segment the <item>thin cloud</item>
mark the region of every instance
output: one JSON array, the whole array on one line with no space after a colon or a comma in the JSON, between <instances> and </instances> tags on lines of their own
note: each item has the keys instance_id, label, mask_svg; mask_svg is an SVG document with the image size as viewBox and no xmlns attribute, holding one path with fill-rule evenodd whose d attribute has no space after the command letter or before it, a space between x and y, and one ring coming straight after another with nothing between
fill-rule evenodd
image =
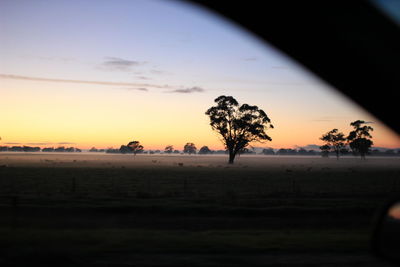
<instances>
[{"instance_id":1,"label":"thin cloud","mask_svg":"<svg viewBox=\"0 0 400 267\"><path fill-rule=\"evenodd\" d=\"M144 76L135 76L139 79L144 80L153 80L151 78Z\"/></svg>"},{"instance_id":2,"label":"thin cloud","mask_svg":"<svg viewBox=\"0 0 400 267\"><path fill-rule=\"evenodd\" d=\"M149 71L153 74L162 75L168 75L172 73L168 73L170 72L159 70L153 69Z\"/></svg>"},{"instance_id":3,"label":"thin cloud","mask_svg":"<svg viewBox=\"0 0 400 267\"><path fill-rule=\"evenodd\" d=\"M59 57L51 56L53 57L47 56L28 56L31 57L46 61L57 61L61 62L66 63L74 61L76 61L76 59L71 57Z\"/></svg>"},{"instance_id":4,"label":"thin cloud","mask_svg":"<svg viewBox=\"0 0 400 267\"><path fill-rule=\"evenodd\" d=\"M51 82L64 83L85 84L99 85L114 86L121 86L142 87L147 87L156 88L169 89L173 87L166 85L147 84L141 83L136 83L118 82L96 81L79 80L61 79L44 78L40 77L33 77L17 75L4 74L0 74L0 78L7 79L12 79L23 80L34 81Z\"/></svg>"},{"instance_id":5,"label":"thin cloud","mask_svg":"<svg viewBox=\"0 0 400 267\"><path fill-rule=\"evenodd\" d=\"M245 58L242 60L247 61L255 61L259 59L255 57L247 57L249 58Z\"/></svg>"},{"instance_id":6,"label":"thin cloud","mask_svg":"<svg viewBox=\"0 0 400 267\"><path fill-rule=\"evenodd\" d=\"M149 90L146 88L140 87L142 88L125 88L123 89L130 90L135 90L148 92Z\"/></svg>"},{"instance_id":7,"label":"thin cloud","mask_svg":"<svg viewBox=\"0 0 400 267\"><path fill-rule=\"evenodd\" d=\"M58 79L38 77L34 77L17 75L5 74L0 74L0 79L11 79L31 81L50 82L61 83L84 84L96 85L113 86L128 86L122 89L130 90L149 91L148 87L149 88L164 89L173 89L175 90L165 91L168 93L184 93L188 94L189 93L203 92L205 91L202 87L180 88L177 86L171 86L167 84L162 85L145 83L138 83L116 82L98 81L78 80L62 79Z\"/></svg>"},{"instance_id":8,"label":"thin cloud","mask_svg":"<svg viewBox=\"0 0 400 267\"><path fill-rule=\"evenodd\" d=\"M72 145L77 143L71 142L59 142L55 144L64 145Z\"/></svg>"},{"instance_id":9,"label":"thin cloud","mask_svg":"<svg viewBox=\"0 0 400 267\"><path fill-rule=\"evenodd\" d=\"M11 142L6 142L2 144L13 145L18 145L23 143Z\"/></svg>"},{"instance_id":10,"label":"thin cloud","mask_svg":"<svg viewBox=\"0 0 400 267\"><path fill-rule=\"evenodd\" d=\"M137 66L143 65L147 63L148 62L142 61L136 61L128 60L120 58L114 57L106 57L106 60L101 64L101 68L104 69L108 70L127 71L131 70L132 67Z\"/></svg>"},{"instance_id":11,"label":"thin cloud","mask_svg":"<svg viewBox=\"0 0 400 267\"><path fill-rule=\"evenodd\" d=\"M169 93L181 93L185 94L196 93L200 93L206 91L203 88L199 87L191 87L193 88L178 89L170 91L166 91Z\"/></svg>"},{"instance_id":12,"label":"thin cloud","mask_svg":"<svg viewBox=\"0 0 400 267\"><path fill-rule=\"evenodd\" d=\"M45 142L40 142L38 143L27 143L27 145L48 145L53 143Z\"/></svg>"}]
</instances>

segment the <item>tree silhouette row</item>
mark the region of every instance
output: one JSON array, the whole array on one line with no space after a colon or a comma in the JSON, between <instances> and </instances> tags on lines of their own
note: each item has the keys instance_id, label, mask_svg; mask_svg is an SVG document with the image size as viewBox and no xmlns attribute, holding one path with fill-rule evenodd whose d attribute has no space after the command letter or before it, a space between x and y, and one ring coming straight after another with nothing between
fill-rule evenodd
<instances>
[{"instance_id":1,"label":"tree silhouette row","mask_svg":"<svg viewBox=\"0 0 400 267\"><path fill-rule=\"evenodd\" d=\"M328 132L319 139L326 143L320 147L323 156L327 157L329 154L329 152L334 152L338 160L340 155L341 154L346 151L346 146L349 146L352 151L354 155L360 155L363 160L369 152L373 144L372 137L370 133L374 129L370 126L364 124L368 124L360 119L349 124L355 129L349 133L347 137L342 133L337 130L336 128Z\"/></svg>"}]
</instances>

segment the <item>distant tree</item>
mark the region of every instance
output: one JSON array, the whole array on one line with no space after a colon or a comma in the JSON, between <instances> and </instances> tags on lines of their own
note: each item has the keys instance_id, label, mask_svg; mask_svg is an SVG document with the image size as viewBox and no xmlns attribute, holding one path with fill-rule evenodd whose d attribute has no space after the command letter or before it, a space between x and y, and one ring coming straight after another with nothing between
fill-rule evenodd
<instances>
[{"instance_id":1,"label":"distant tree","mask_svg":"<svg viewBox=\"0 0 400 267\"><path fill-rule=\"evenodd\" d=\"M340 154L344 155L348 155L349 153L349 149L345 147L340 150Z\"/></svg>"},{"instance_id":2,"label":"distant tree","mask_svg":"<svg viewBox=\"0 0 400 267\"><path fill-rule=\"evenodd\" d=\"M311 149L312 150L308 150L307 153L309 155L316 155L317 154L316 151Z\"/></svg>"},{"instance_id":3,"label":"distant tree","mask_svg":"<svg viewBox=\"0 0 400 267\"><path fill-rule=\"evenodd\" d=\"M171 154L172 153L174 149L172 145L169 145L165 147L165 149L164 153Z\"/></svg>"},{"instance_id":4,"label":"distant tree","mask_svg":"<svg viewBox=\"0 0 400 267\"><path fill-rule=\"evenodd\" d=\"M8 151L17 152L23 152L23 148L19 146L12 146L8 148Z\"/></svg>"},{"instance_id":5,"label":"distant tree","mask_svg":"<svg viewBox=\"0 0 400 267\"><path fill-rule=\"evenodd\" d=\"M304 148L300 148L298 151L298 154L301 155L308 155L307 149L306 151Z\"/></svg>"},{"instance_id":6,"label":"distant tree","mask_svg":"<svg viewBox=\"0 0 400 267\"><path fill-rule=\"evenodd\" d=\"M142 153L144 148L140 143L139 141L132 141L128 143L127 146L134 155L134 156L138 153Z\"/></svg>"},{"instance_id":7,"label":"distant tree","mask_svg":"<svg viewBox=\"0 0 400 267\"><path fill-rule=\"evenodd\" d=\"M23 151L26 152L38 152L40 151L40 147L39 147L23 146Z\"/></svg>"},{"instance_id":8,"label":"distant tree","mask_svg":"<svg viewBox=\"0 0 400 267\"><path fill-rule=\"evenodd\" d=\"M132 150L126 145L121 145L119 149L119 152L123 154L132 153Z\"/></svg>"},{"instance_id":9,"label":"distant tree","mask_svg":"<svg viewBox=\"0 0 400 267\"><path fill-rule=\"evenodd\" d=\"M56 152L65 152L65 147L61 146L62 147L58 147L53 151Z\"/></svg>"},{"instance_id":10,"label":"distant tree","mask_svg":"<svg viewBox=\"0 0 400 267\"><path fill-rule=\"evenodd\" d=\"M266 148L262 150L262 154L267 155L274 155L275 153L273 149L271 148Z\"/></svg>"},{"instance_id":11,"label":"distant tree","mask_svg":"<svg viewBox=\"0 0 400 267\"><path fill-rule=\"evenodd\" d=\"M287 149L282 148L278 150L277 153L279 155L287 155Z\"/></svg>"},{"instance_id":12,"label":"distant tree","mask_svg":"<svg viewBox=\"0 0 400 267\"><path fill-rule=\"evenodd\" d=\"M388 149L383 153L387 156L395 156L395 151L392 149Z\"/></svg>"},{"instance_id":13,"label":"distant tree","mask_svg":"<svg viewBox=\"0 0 400 267\"><path fill-rule=\"evenodd\" d=\"M196 154L197 149L194 143L191 143L189 142L185 144L184 148L183 153L186 153L190 155L191 154Z\"/></svg>"},{"instance_id":14,"label":"distant tree","mask_svg":"<svg viewBox=\"0 0 400 267\"><path fill-rule=\"evenodd\" d=\"M52 147L46 147L48 148L44 148L43 147L42 152L54 152L54 148Z\"/></svg>"},{"instance_id":15,"label":"distant tree","mask_svg":"<svg viewBox=\"0 0 400 267\"><path fill-rule=\"evenodd\" d=\"M252 147L252 149L246 148L242 148L244 149L239 150L237 154L239 155L246 154L256 154L256 153Z\"/></svg>"},{"instance_id":16,"label":"distant tree","mask_svg":"<svg viewBox=\"0 0 400 267\"><path fill-rule=\"evenodd\" d=\"M338 133L338 129L333 129L322 136L320 139L321 140L325 142L325 145L329 147L329 150L335 153L337 160L339 160L340 152L345 146L346 139L343 133L339 132Z\"/></svg>"},{"instance_id":17,"label":"distant tree","mask_svg":"<svg viewBox=\"0 0 400 267\"><path fill-rule=\"evenodd\" d=\"M347 138L349 145L352 150L354 154L359 154L361 157L361 159L365 159L366 154L368 153L370 149L373 144L372 140L372 137L370 133L374 129L370 126L364 125L362 124L366 124L366 122L361 120L357 120L349 124L353 126L354 130L350 132Z\"/></svg>"},{"instance_id":18,"label":"distant tree","mask_svg":"<svg viewBox=\"0 0 400 267\"><path fill-rule=\"evenodd\" d=\"M370 153L374 156L381 156L382 154L382 152L378 149L373 149L373 151L372 149Z\"/></svg>"},{"instance_id":19,"label":"distant tree","mask_svg":"<svg viewBox=\"0 0 400 267\"><path fill-rule=\"evenodd\" d=\"M247 147L252 142L257 142L272 141L271 137L267 135L265 131L269 128L273 128L269 118L265 112L257 107L246 104L239 105L239 103L231 96L227 96L221 95L213 101L218 104L208 109L205 114L209 116L210 120L210 124L213 130L220 134L222 141L229 153L229 164L233 164L236 154L242 149Z\"/></svg>"},{"instance_id":20,"label":"distant tree","mask_svg":"<svg viewBox=\"0 0 400 267\"><path fill-rule=\"evenodd\" d=\"M210 154L213 152L207 147L209 146L205 146L201 147L198 153L201 154Z\"/></svg>"},{"instance_id":21,"label":"distant tree","mask_svg":"<svg viewBox=\"0 0 400 267\"><path fill-rule=\"evenodd\" d=\"M331 149L329 145L322 145L324 146L320 146L321 152L321 156L324 157L329 157L329 153Z\"/></svg>"},{"instance_id":22,"label":"distant tree","mask_svg":"<svg viewBox=\"0 0 400 267\"><path fill-rule=\"evenodd\" d=\"M105 152L108 153L114 153L112 154L117 153L121 153L119 149L115 149L111 147L112 148L107 148Z\"/></svg>"},{"instance_id":23,"label":"distant tree","mask_svg":"<svg viewBox=\"0 0 400 267\"><path fill-rule=\"evenodd\" d=\"M94 147L93 147L88 151L91 152L99 152L97 151L99 150Z\"/></svg>"},{"instance_id":24,"label":"distant tree","mask_svg":"<svg viewBox=\"0 0 400 267\"><path fill-rule=\"evenodd\" d=\"M66 152L75 152L75 148L73 147L68 147L70 148L66 148L65 151Z\"/></svg>"},{"instance_id":25,"label":"distant tree","mask_svg":"<svg viewBox=\"0 0 400 267\"><path fill-rule=\"evenodd\" d=\"M297 155L297 150L289 148L285 149L286 148L282 148L278 150L276 154L279 155Z\"/></svg>"},{"instance_id":26,"label":"distant tree","mask_svg":"<svg viewBox=\"0 0 400 267\"><path fill-rule=\"evenodd\" d=\"M173 153L175 154L179 154L181 152L178 150L174 150Z\"/></svg>"}]
</instances>

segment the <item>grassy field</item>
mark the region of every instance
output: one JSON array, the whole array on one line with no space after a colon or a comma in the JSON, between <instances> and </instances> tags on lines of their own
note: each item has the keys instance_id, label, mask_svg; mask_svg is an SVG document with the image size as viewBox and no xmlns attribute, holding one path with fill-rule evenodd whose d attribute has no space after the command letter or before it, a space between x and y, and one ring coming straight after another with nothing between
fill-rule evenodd
<instances>
[{"instance_id":1,"label":"grassy field","mask_svg":"<svg viewBox=\"0 0 400 267\"><path fill-rule=\"evenodd\" d=\"M241 156L233 166L226 164L226 156L146 155L132 155L37 153L0 153L0 264L47 264L83 266L93 265L106 266L257 266L383 266L383 263L369 254L369 241L375 215L387 198L400 193L400 158L368 158L364 161L351 157L341 159L310 157Z\"/></svg>"}]
</instances>

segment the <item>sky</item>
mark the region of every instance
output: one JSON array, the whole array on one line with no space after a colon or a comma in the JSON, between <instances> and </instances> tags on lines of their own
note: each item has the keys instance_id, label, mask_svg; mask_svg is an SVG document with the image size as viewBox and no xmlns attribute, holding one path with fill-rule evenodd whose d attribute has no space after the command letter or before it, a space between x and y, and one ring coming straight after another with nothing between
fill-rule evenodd
<instances>
[{"instance_id":1,"label":"sky","mask_svg":"<svg viewBox=\"0 0 400 267\"><path fill-rule=\"evenodd\" d=\"M276 49L240 27L202 8L178 1L158 0L89 0L85 1L77 0L1 0L0 5L0 129L1 145L24 144L44 147L73 146L85 149L93 147L101 148L118 147L133 140L139 140L146 149L163 149L167 144L181 150L186 142L193 142L199 147L206 145L213 149L223 149L216 133L211 130L205 111L214 104L214 99L221 95L231 95L241 103L256 105L266 112L275 128L266 132L273 138L271 142L253 145L258 147L289 148L311 145L321 145L320 137L335 127L346 134L351 130L350 122L360 119L370 122L374 130L372 138L376 147L400 148L400 138L385 125L306 69Z\"/></svg>"}]
</instances>

